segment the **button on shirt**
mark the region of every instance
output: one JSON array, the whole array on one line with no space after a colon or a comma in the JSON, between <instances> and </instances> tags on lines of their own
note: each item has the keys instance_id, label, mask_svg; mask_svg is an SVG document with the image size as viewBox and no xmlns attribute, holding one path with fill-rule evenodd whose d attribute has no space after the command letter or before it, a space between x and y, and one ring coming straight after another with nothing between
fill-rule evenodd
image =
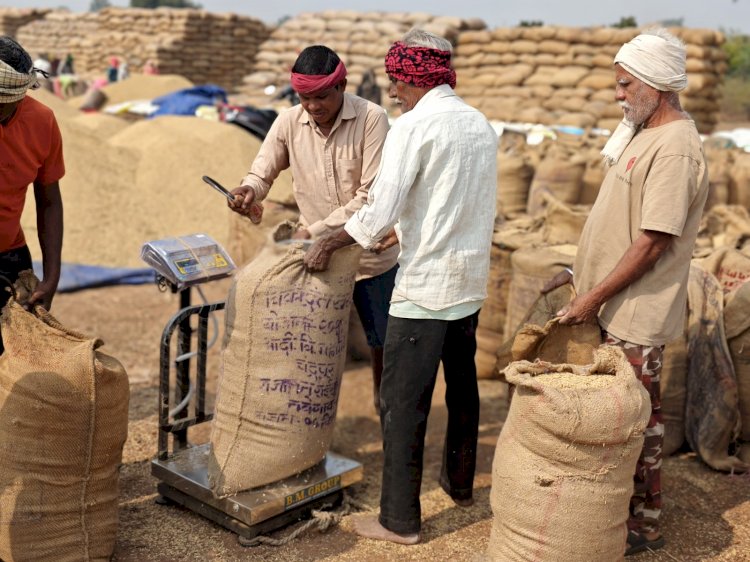
<instances>
[{"instance_id":1,"label":"button on shirt","mask_svg":"<svg viewBox=\"0 0 750 562\"><path fill-rule=\"evenodd\" d=\"M393 304L406 301L431 310L441 310L485 299L495 212L497 135L482 114L464 103L448 85L441 85L427 92L412 109L395 122L385 142L380 169L370 190L367 203L348 220L344 229L365 249L372 248L395 223L401 246L401 252L392 300Z\"/></svg>"},{"instance_id":2,"label":"button on shirt","mask_svg":"<svg viewBox=\"0 0 750 562\"><path fill-rule=\"evenodd\" d=\"M388 131L388 119L382 107L350 94L344 94L343 105L328 136L324 135L300 104L281 113L274 122L262 145L249 173L242 181L242 185L251 186L259 200L264 199L281 171L291 166L294 195L301 214L300 223L315 237L327 234L343 226L349 217L365 204L370 186L377 172L381 157L382 146ZM399 248L395 246L380 254L365 252L361 258L358 279L376 276L392 268L397 260Z\"/></svg>"}]
</instances>

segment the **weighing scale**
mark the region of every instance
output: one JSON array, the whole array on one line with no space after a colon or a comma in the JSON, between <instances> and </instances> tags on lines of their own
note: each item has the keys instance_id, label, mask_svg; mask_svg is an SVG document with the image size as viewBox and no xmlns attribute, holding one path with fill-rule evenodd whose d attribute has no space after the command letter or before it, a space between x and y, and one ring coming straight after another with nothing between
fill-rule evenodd
<instances>
[{"instance_id":1,"label":"weighing scale","mask_svg":"<svg viewBox=\"0 0 750 562\"><path fill-rule=\"evenodd\" d=\"M230 276L236 267L230 257L216 241L204 234L152 241L142 246L141 258L156 271L156 280L160 288L180 294L180 309L167 324L161 336L158 436L158 453L151 463L151 473L157 479L158 503L181 505L248 539L267 533L293 522L309 517L313 509L338 505L343 497L343 489L363 479L363 469L360 463L329 452L319 464L295 476L225 498L216 498L209 489L207 473L210 444L193 445L188 442L188 428L212 421L213 413L206 411L206 365L207 351L211 344L208 337L209 320L214 312L224 309L225 301L191 306L191 290L193 286ZM171 360L173 338L176 334L175 360ZM196 338L197 350L191 351L193 334ZM192 328L192 320L197 321L197 329Z\"/></svg>"}]
</instances>

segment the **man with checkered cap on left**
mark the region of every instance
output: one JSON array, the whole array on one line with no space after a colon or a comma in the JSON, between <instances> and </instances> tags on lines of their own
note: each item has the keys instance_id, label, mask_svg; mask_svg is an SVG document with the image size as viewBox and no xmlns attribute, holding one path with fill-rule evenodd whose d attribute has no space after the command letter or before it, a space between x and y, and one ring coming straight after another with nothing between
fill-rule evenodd
<instances>
[{"instance_id":1,"label":"man with checkered cap on left","mask_svg":"<svg viewBox=\"0 0 750 562\"><path fill-rule=\"evenodd\" d=\"M63 210L59 181L64 174L61 134L52 110L36 100L26 95L28 90L38 88L37 69L33 68L31 56L15 41L8 36L0 36L0 275L6 278L0 291L0 306L4 306L9 297L5 284L16 280L20 271L32 269L31 257L20 222L28 186L33 184L37 216L38 235L42 253L43 278L30 298L29 304L37 304L49 309L59 281L63 232ZM0 342L0 353L4 350Z\"/></svg>"}]
</instances>

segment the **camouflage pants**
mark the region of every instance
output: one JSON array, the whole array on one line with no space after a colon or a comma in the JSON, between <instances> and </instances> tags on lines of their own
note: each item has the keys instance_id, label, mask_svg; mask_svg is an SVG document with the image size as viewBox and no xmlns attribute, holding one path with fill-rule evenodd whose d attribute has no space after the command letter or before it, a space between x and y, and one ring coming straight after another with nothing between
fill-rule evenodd
<instances>
[{"instance_id":1,"label":"camouflage pants","mask_svg":"<svg viewBox=\"0 0 750 562\"><path fill-rule=\"evenodd\" d=\"M664 431L660 403L660 375L662 368L664 346L653 347L634 344L619 339L604 331L604 343L622 348L636 375L649 394L651 401L651 415L645 433L644 445L636 466L634 478L634 492L630 504L629 529L642 533L659 532L659 519L661 511L661 471Z\"/></svg>"}]
</instances>

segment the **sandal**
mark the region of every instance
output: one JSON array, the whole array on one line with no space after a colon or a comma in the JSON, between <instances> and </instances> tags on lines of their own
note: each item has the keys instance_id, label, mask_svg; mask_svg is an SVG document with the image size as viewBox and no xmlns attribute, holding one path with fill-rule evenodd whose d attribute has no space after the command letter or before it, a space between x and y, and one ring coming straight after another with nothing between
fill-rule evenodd
<instances>
[{"instance_id":1,"label":"sandal","mask_svg":"<svg viewBox=\"0 0 750 562\"><path fill-rule=\"evenodd\" d=\"M624 555L627 556L633 555L648 550L655 550L663 547L666 543L662 535L657 538L650 541L645 534L638 533L629 529L627 537L627 547Z\"/></svg>"}]
</instances>

